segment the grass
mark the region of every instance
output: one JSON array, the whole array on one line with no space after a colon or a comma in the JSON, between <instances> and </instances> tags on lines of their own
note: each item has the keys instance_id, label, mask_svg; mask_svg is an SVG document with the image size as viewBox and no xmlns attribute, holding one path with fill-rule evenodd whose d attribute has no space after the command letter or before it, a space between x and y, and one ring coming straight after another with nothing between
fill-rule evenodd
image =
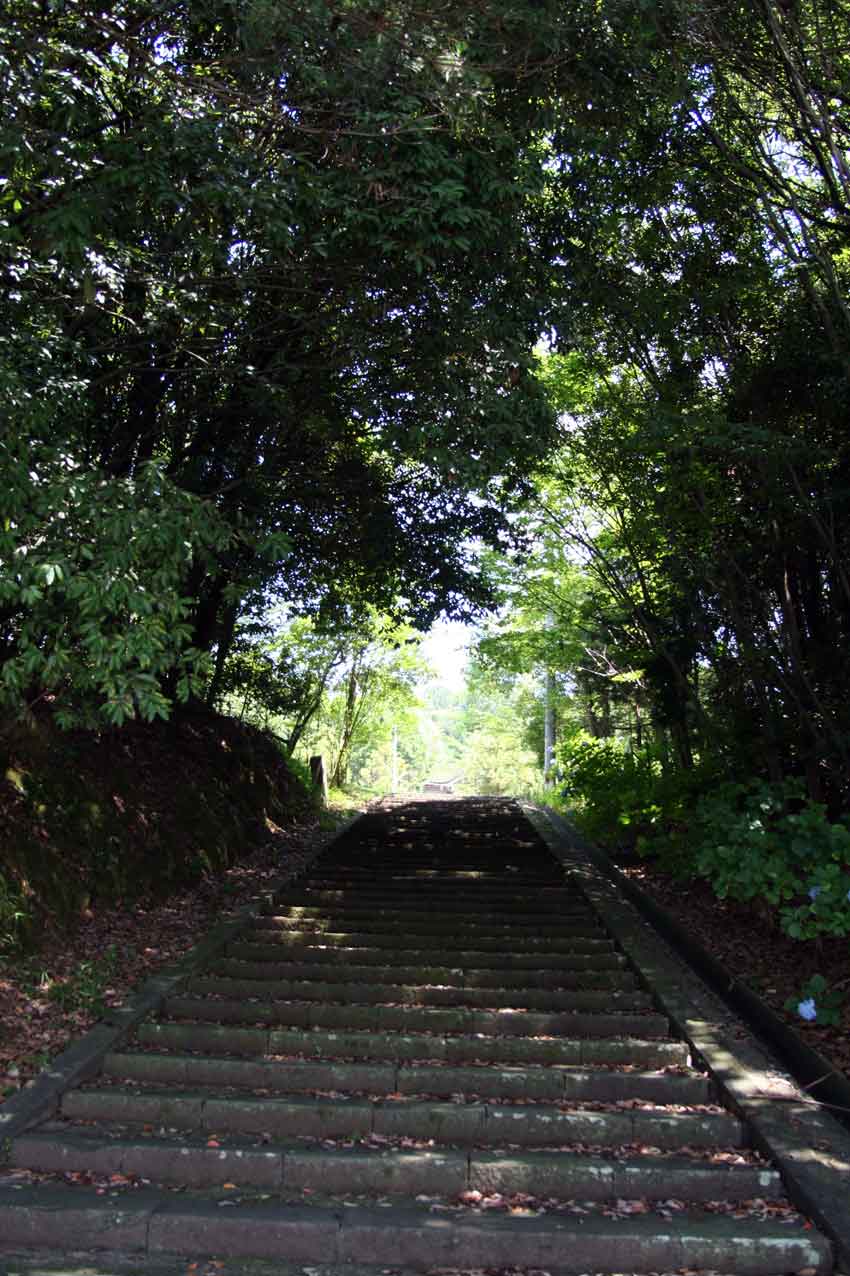
<instances>
[{"instance_id":1,"label":"grass","mask_svg":"<svg viewBox=\"0 0 850 1276\"><path fill-rule=\"evenodd\" d=\"M53 973L46 968L42 957L17 958L13 966L17 984L24 995L34 1000L45 1000L56 1005L66 1012L81 1011L99 1016L107 1006L103 996L113 980L120 966L117 944L111 943L99 954L96 960L83 960L68 974ZM133 953L124 951L123 961L131 957Z\"/></svg>"},{"instance_id":2,"label":"grass","mask_svg":"<svg viewBox=\"0 0 850 1276\"><path fill-rule=\"evenodd\" d=\"M558 788L554 785L550 787L539 785L526 791L522 794L523 798L536 805L549 807L563 816L569 817L571 813L566 801Z\"/></svg>"}]
</instances>

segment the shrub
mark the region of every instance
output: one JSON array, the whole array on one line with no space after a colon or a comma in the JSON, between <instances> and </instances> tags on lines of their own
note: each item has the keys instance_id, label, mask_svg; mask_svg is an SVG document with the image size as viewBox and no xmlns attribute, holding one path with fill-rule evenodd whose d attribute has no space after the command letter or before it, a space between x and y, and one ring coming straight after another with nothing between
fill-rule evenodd
<instances>
[{"instance_id":1,"label":"shrub","mask_svg":"<svg viewBox=\"0 0 850 1276\"><path fill-rule=\"evenodd\" d=\"M844 822L829 822L824 807L806 800L803 783L793 777L777 784L758 780L719 783L708 767L663 770L651 752L631 753L621 741L579 735L561 744L556 755L565 775L562 789L576 823L588 837L610 846L627 842L658 857L666 869L683 878L704 877L719 898L770 905L782 930L794 939L850 936L850 830Z\"/></svg>"},{"instance_id":2,"label":"shrub","mask_svg":"<svg viewBox=\"0 0 850 1276\"><path fill-rule=\"evenodd\" d=\"M842 1006L846 996L840 986L831 987L824 976L818 973L811 976L803 986L798 994L787 999L784 1004L787 1011L810 1023L816 1022L821 1026L840 1026L842 1022Z\"/></svg>"},{"instance_id":3,"label":"shrub","mask_svg":"<svg viewBox=\"0 0 850 1276\"><path fill-rule=\"evenodd\" d=\"M850 832L843 823L830 823L822 806L804 800L802 784L793 779L778 783L726 784L699 800L689 829L695 873L707 879L718 897L746 901L762 900L776 907L781 927L790 937L803 939L850 934Z\"/></svg>"},{"instance_id":4,"label":"shrub","mask_svg":"<svg viewBox=\"0 0 850 1276\"><path fill-rule=\"evenodd\" d=\"M304 791L308 801L315 804L316 798L312 777L309 765L301 759L282 750L285 763L291 775L298 783Z\"/></svg>"},{"instance_id":5,"label":"shrub","mask_svg":"<svg viewBox=\"0 0 850 1276\"><path fill-rule=\"evenodd\" d=\"M582 733L562 742L556 752L558 764L564 775L562 791L580 828L588 837L610 846L627 842L632 845L652 832L665 817L663 779L658 759L647 751L631 752L623 742L612 738L596 739Z\"/></svg>"},{"instance_id":6,"label":"shrub","mask_svg":"<svg viewBox=\"0 0 850 1276\"><path fill-rule=\"evenodd\" d=\"M172 707L161 686L164 675L173 674L176 699L185 703L198 688L209 658L190 646L192 600L183 592L189 569L197 558L226 547L231 536L212 503L177 489L157 462L143 465L134 479L111 478L68 450L12 433L0 436L0 473L3 485L4 518L0 521L0 598L6 636L0 668L0 709L10 718L27 718L30 705L50 693L59 727L119 725L137 716L146 721L169 717Z\"/></svg>"}]
</instances>

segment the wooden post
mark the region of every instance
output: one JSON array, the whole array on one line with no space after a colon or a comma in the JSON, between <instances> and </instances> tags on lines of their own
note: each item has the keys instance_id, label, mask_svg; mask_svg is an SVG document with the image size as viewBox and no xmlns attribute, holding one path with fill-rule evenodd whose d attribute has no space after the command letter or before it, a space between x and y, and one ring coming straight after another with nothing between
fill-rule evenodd
<instances>
[{"instance_id":1,"label":"wooden post","mask_svg":"<svg viewBox=\"0 0 850 1276\"><path fill-rule=\"evenodd\" d=\"M328 793L327 782L323 758L320 754L310 757L310 771L314 790L318 792L323 805L327 805Z\"/></svg>"}]
</instances>

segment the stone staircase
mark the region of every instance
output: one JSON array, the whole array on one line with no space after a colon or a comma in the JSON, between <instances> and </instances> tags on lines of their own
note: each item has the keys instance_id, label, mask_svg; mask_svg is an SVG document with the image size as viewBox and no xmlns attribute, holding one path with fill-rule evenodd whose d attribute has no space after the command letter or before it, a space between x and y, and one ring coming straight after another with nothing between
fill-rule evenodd
<instances>
[{"instance_id":1,"label":"stone staircase","mask_svg":"<svg viewBox=\"0 0 850 1276\"><path fill-rule=\"evenodd\" d=\"M194 1272L209 1258L213 1272L401 1273L447 1271L558 1273L660 1273L689 1271L773 1276L832 1272L831 1245L786 1202L778 1173L751 1151L743 1122L719 1105L710 1080L698 1070L586 899L514 805L469 800L404 804L365 817L152 1020L141 1024L127 1048L106 1055L101 1075L64 1095L59 1115L17 1138L11 1147L12 1186L0 1194L0 1252L102 1256L85 1271ZM71 1271L43 1259L38 1271ZM23 1260L8 1272L37 1270Z\"/></svg>"}]
</instances>

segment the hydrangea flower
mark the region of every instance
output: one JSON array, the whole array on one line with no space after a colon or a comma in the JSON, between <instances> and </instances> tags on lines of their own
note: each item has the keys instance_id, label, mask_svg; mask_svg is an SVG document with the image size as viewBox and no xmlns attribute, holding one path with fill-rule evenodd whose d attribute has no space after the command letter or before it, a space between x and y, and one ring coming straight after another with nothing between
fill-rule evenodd
<instances>
[{"instance_id":1,"label":"hydrangea flower","mask_svg":"<svg viewBox=\"0 0 850 1276\"><path fill-rule=\"evenodd\" d=\"M817 885L810 888L808 892L809 897L811 900L815 900L821 892L821 887ZM848 892L848 896L850 896L850 892Z\"/></svg>"},{"instance_id":2,"label":"hydrangea flower","mask_svg":"<svg viewBox=\"0 0 850 1276\"><path fill-rule=\"evenodd\" d=\"M815 1020L817 1016L817 1008L814 998L810 997L800 1002L797 1007L798 1013L802 1019L810 1022Z\"/></svg>"}]
</instances>

